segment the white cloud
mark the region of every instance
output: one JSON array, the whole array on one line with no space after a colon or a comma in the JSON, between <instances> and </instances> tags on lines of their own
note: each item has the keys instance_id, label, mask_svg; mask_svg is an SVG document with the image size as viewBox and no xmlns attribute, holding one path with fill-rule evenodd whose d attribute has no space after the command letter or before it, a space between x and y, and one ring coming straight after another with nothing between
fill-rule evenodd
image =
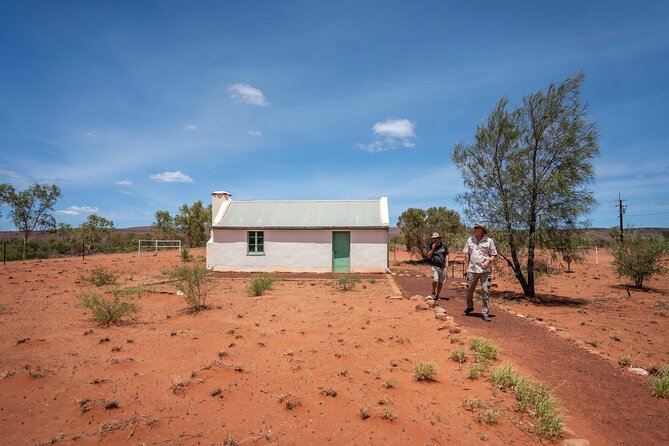
<instances>
[{"instance_id":1,"label":"white cloud","mask_svg":"<svg viewBox=\"0 0 669 446\"><path fill-rule=\"evenodd\" d=\"M12 170L0 169L0 175L5 176L3 177L18 179L22 179L23 177L22 175Z\"/></svg>"},{"instance_id":2,"label":"white cloud","mask_svg":"<svg viewBox=\"0 0 669 446\"><path fill-rule=\"evenodd\" d=\"M372 153L376 153L386 151L400 147L411 148L416 146L413 140L415 137L415 124L411 121L407 119L390 119L385 121L375 123L372 128L375 139L371 143L365 144L359 143L355 145L360 149Z\"/></svg>"},{"instance_id":3,"label":"white cloud","mask_svg":"<svg viewBox=\"0 0 669 446\"><path fill-rule=\"evenodd\" d=\"M123 189L119 189L118 192L125 195L130 195L131 193L130 191Z\"/></svg>"},{"instance_id":4,"label":"white cloud","mask_svg":"<svg viewBox=\"0 0 669 446\"><path fill-rule=\"evenodd\" d=\"M195 124L188 124L184 126L184 130L189 131L195 131L199 129L199 126Z\"/></svg>"},{"instance_id":5,"label":"white cloud","mask_svg":"<svg viewBox=\"0 0 669 446\"><path fill-rule=\"evenodd\" d=\"M165 182L170 183L174 182L181 183L189 183L194 182L192 178L178 170L173 172L165 172L152 175L149 176L150 179L159 182Z\"/></svg>"},{"instance_id":6,"label":"white cloud","mask_svg":"<svg viewBox=\"0 0 669 446\"><path fill-rule=\"evenodd\" d=\"M125 186L132 186L133 184L133 182L131 180L127 179L123 180L120 180L115 182L116 185Z\"/></svg>"},{"instance_id":7,"label":"white cloud","mask_svg":"<svg viewBox=\"0 0 669 446\"><path fill-rule=\"evenodd\" d=\"M248 84L239 83L227 88L230 95L234 102L260 106L268 106L269 104L261 90L258 89Z\"/></svg>"},{"instance_id":8,"label":"white cloud","mask_svg":"<svg viewBox=\"0 0 669 446\"><path fill-rule=\"evenodd\" d=\"M97 207L79 206L74 205L62 210L57 211L59 214L75 216L84 213L96 213L100 210Z\"/></svg>"},{"instance_id":9,"label":"white cloud","mask_svg":"<svg viewBox=\"0 0 669 446\"><path fill-rule=\"evenodd\" d=\"M91 138L97 138L97 134L93 133L95 132L89 131L84 131L85 135Z\"/></svg>"},{"instance_id":10,"label":"white cloud","mask_svg":"<svg viewBox=\"0 0 669 446\"><path fill-rule=\"evenodd\" d=\"M411 138L415 137L414 128L415 130L415 124L407 119L392 119L374 124L373 129L375 134L383 137L400 138Z\"/></svg>"},{"instance_id":11,"label":"white cloud","mask_svg":"<svg viewBox=\"0 0 669 446\"><path fill-rule=\"evenodd\" d=\"M254 129L247 131L248 135L260 137L264 135L263 134L260 130Z\"/></svg>"}]
</instances>

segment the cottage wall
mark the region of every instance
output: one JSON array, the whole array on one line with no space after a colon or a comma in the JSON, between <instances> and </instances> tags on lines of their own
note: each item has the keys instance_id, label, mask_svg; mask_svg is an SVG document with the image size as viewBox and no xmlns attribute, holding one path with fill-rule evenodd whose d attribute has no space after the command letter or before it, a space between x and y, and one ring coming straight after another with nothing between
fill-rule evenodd
<instances>
[{"instance_id":1,"label":"cottage wall","mask_svg":"<svg viewBox=\"0 0 669 446\"><path fill-rule=\"evenodd\" d=\"M310 230L304 229L282 230L264 230L264 255L247 255L247 230L227 229L214 229L212 237L207 244L207 267L222 271L311 272L332 272L332 230ZM351 229L351 247L350 260L352 272L385 272L387 267L387 253L388 229L357 230Z\"/></svg>"}]
</instances>

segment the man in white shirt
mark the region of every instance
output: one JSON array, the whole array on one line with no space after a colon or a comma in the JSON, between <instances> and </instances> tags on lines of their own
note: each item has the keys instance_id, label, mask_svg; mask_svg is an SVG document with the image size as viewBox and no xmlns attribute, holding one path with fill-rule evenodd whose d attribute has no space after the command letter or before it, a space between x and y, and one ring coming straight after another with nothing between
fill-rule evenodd
<instances>
[{"instance_id":1,"label":"man in white shirt","mask_svg":"<svg viewBox=\"0 0 669 446\"><path fill-rule=\"evenodd\" d=\"M474 226L474 235L467 240L464 247L465 259L463 265L463 276L467 276L467 306L463 315L468 316L473 310L473 296L477 281L481 281L482 295L482 318L487 322L491 322L489 315L489 294L492 268L492 264L498 253L493 240L487 236L487 228L483 223L477 222Z\"/></svg>"}]
</instances>

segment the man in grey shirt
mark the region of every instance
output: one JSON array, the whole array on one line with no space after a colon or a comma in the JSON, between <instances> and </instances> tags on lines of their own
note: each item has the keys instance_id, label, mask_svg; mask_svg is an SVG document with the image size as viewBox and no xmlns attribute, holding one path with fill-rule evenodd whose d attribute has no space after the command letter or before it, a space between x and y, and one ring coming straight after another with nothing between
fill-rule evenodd
<instances>
[{"instance_id":1,"label":"man in grey shirt","mask_svg":"<svg viewBox=\"0 0 669 446\"><path fill-rule=\"evenodd\" d=\"M467 306L463 315L468 316L473 310L473 295L477 282L480 281L482 290L482 318L487 322L491 322L489 315L489 294L492 268L492 264L498 253L493 240L487 236L487 228L483 223L477 222L474 226L474 235L468 239L464 247L465 259L463 265L463 276L467 276Z\"/></svg>"}]
</instances>

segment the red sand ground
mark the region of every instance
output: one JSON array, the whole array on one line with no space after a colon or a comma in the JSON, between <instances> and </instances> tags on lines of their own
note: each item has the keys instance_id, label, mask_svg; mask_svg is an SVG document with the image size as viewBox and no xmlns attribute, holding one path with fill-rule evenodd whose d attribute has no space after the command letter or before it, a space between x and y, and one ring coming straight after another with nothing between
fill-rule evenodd
<instances>
[{"instance_id":1,"label":"red sand ground","mask_svg":"<svg viewBox=\"0 0 669 446\"><path fill-rule=\"evenodd\" d=\"M472 334L492 338L503 350L496 364L509 362L553 387L568 417L566 438L588 438L592 444L662 444L669 439L669 402L650 398L647 377L636 377L617 367L617 356L627 354L639 365L667 363L667 278L649 282L650 292L633 292L630 299L600 255L600 267L578 266L575 274L547 277L540 290L581 302L577 305L532 304L505 299L505 305L524 319L502 310L498 298L493 303L494 323L459 316L462 300L455 296L444 305L456 321L436 321L431 311L415 311L416 301L385 299L395 293L392 282L383 276L368 276L350 292L336 291L331 275L288 276L262 297L247 296L248 276L214 275L216 287L207 302L213 308L193 315L184 311L185 303L170 283L157 283L137 301L141 308L135 318L119 326L97 327L86 310L75 305L78 292L97 289L80 278L101 265L117 273L121 287L165 281L160 271L180 264L178 255L169 251L156 256L125 254L9 263L0 269L0 436L5 444L61 443L92 444L217 444L233 436L241 444L304 444L529 445L543 442L532 433L532 419L515 412L513 396L494 389L487 379L467 380L467 369L450 360L451 351L464 345ZM407 271L396 279L406 291L428 293L427 267L402 261L395 269ZM611 389L620 397L604 401L600 390L577 392L590 368L612 371ZM490 425L477 422L477 414L462 408L462 398L480 398L500 408L500 422ZM440 367L435 382L415 382L412 366L423 361L435 361ZM498 280L497 294L515 290L512 283ZM298 406L290 411L279 399L285 395ZM367 407L372 417L362 421L357 412ZM392 421L381 418L386 408L398 417ZM527 349L528 344L549 346L544 352ZM559 373L573 372L574 382L565 382ZM88 410L83 412L78 401L89 399ZM629 442L635 426L640 443ZM449 334L460 323L464 328L461 334ZM117 401L119 408L103 408L109 401ZM593 355L580 348L596 349L588 341L603 355ZM220 395L210 396L219 387Z\"/></svg>"}]
</instances>

